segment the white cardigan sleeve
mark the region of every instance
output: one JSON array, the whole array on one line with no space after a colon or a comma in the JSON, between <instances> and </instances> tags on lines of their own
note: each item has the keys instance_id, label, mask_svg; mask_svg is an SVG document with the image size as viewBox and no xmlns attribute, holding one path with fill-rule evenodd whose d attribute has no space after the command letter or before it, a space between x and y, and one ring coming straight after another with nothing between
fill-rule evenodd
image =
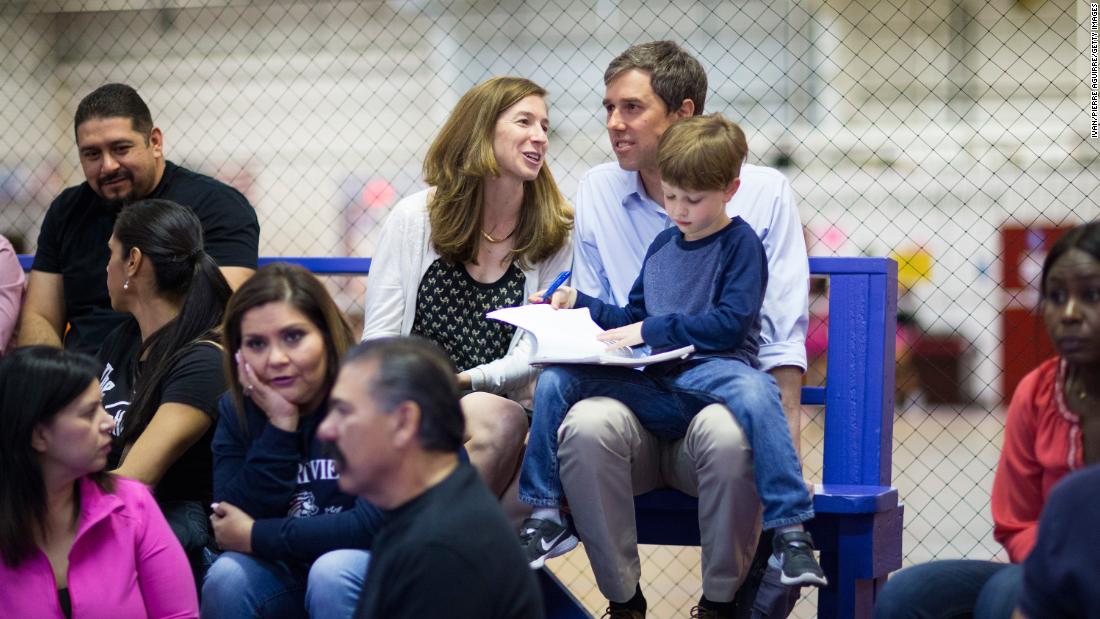
<instances>
[{"instance_id":1,"label":"white cardigan sleeve","mask_svg":"<svg viewBox=\"0 0 1100 619\"><path fill-rule=\"evenodd\" d=\"M517 391L522 388L537 375L537 370L531 367L529 362L534 352L535 341L528 331L517 329L508 353L499 359L467 370L471 378L471 385L474 390L503 394ZM526 278L525 292L528 296L541 289L548 287L561 272L569 269L572 259L572 238L570 234L563 246L554 255L525 272Z\"/></svg>"},{"instance_id":2,"label":"white cardigan sleeve","mask_svg":"<svg viewBox=\"0 0 1100 619\"><path fill-rule=\"evenodd\" d=\"M363 340L406 334L410 331L412 325L405 325L406 306L411 292L414 296L420 277L418 266L422 257L416 248L422 245L424 210L421 205L425 200L421 192L399 202L390 213L383 225L371 264L366 289Z\"/></svg>"}]
</instances>

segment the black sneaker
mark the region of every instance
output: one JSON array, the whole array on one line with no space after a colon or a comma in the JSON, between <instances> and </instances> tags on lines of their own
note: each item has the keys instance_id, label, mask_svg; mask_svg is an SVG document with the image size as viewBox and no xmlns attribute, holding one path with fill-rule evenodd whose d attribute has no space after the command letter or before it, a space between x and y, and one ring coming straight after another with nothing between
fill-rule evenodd
<instances>
[{"instance_id":1,"label":"black sneaker","mask_svg":"<svg viewBox=\"0 0 1100 619\"><path fill-rule=\"evenodd\" d=\"M601 617L601 619L645 619L645 612L634 609L626 608L616 608L609 606Z\"/></svg>"},{"instance_id":2,"label":"black sneaker","mask_svg":"<svg viewBox=\"0 0 1100 619\"><path fill-rule=\"evenodd\" d=\"M607 609L600 619L645 619L647 608L647 602L642 593L639 583L636 587L636 591L631 599L625 602L619 603L609 600L609 604Z\"/></svg>"},{"instance_id":3,"label":"black sneaker","mask_svg":"<svg viewBox=\"0 0 1100 619\"><path fill-rule=\"evenodd\" d=\"M546 559L564 554L575 548L579 541L572 526L570 519L566 518L565 524L560 524L547 520L529 518L523 522L519 532L521 546L531 569L537 569L542 568Z\"/></svg>"},{"instance_id":4,"label":"black sneaker","mask_svg":"<svg viewBox=\"0 0 1100 619\"><path fill-rule=\"evenodd\" d=\"M804 531L789 531L784 533L776 533L773 544L773 554L769 559L769 564L780 568L780 579L783 585L809 585L821 587L828 585L827 580L813 553L813 544L811 535Z\"/></svg>"},{"instance_id":5,"label":"black sneaker","mask_svg":"<svg viewBox=\"0 0 1100 619\"><path fill-rule=\"evenodd\" d=\"M692 619L735 619L737 615L737 600L726 603L716 603L706 599L705 596L701 596L698 604L690 609L689 617Z\"/></svg>"}]
</instances>

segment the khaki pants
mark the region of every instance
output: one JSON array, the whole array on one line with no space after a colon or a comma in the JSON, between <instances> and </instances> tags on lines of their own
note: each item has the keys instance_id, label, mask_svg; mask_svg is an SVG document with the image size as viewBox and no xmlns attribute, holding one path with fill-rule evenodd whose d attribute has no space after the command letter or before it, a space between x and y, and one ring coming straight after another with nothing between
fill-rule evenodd
<instances>
[{"instance_id":1,"label":"khaki pants","mask_svg":"<svg viewBox=\"0 0 1100 619\"><path fill-rule=\"evenodd\" d=\"M755 489L751 451L733 415L722 405L707 405L691 422L684 438L673 441L660 440L645 430L626 406L609 398L592 398L576 404L566 416L558 435L561 480L578 533L584 544L600 591L609 601L624 602L633 596L641 575L633 497L659 487L671 487L699 498L699 523L702 545L703 592L708 599L717 602L731 601L749 569L761 529L762 507Z\"/></svg>"}]
</instances>

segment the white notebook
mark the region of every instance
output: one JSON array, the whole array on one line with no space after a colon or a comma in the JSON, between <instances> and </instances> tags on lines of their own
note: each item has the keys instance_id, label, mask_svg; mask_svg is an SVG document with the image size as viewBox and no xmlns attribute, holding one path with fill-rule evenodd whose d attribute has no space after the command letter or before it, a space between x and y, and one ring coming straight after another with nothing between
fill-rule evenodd
<instances>
[{"instance_id":1,"label":"white notebook","mask_svg":"<svg viewBox=\"0 0 1100 619\"><path fill-rule=\"evenodd\" d=\"M674 359L685 358L694 352L694 346L688 346L657 354L645 354L644 350L628 349L607 350L608 343L596 339L603 331L592 319L588 309L554 309L547 304L531 304L517 307L504 308L487 313L487 317L517 326L532 333L536 341L536 350L531 360L532 365L563 363L612 365L632 367L640 367Z\"/></svg>"}]
</instances>

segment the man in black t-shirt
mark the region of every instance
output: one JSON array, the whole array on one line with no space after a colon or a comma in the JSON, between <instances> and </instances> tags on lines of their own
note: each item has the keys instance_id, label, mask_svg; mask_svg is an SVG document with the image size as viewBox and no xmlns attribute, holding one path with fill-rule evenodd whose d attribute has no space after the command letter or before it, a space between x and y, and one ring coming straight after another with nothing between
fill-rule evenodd
<instances>
[{"instance_id":1,"label":"man in black t-shirt","mask_svg":"<svg viewBox=\"0 0 1100 619\"><path fill-rule=\"evenodd\" d=\"M37 249L25 299L18 338L19 345L48 344L92 353L125 316L111 310L105 271L109 257L108 242L117 214L127 203L146 198L168 199L192 208L203 225L205 249L215 260L234 289L255 270L257 262L259 226L254 209L240 192L212 178L182 168L164 159L162 131L154 126L148 107L132 87L109 83L88 94L78 105L74 123L79 156L86 182L63 191L50 206L40 231Z\"/></svg>"},{"instance_id":2,"label":"man in black t-shirt","mask_svg":"<svg viewBox=\"0 0 1100 619\"><path fill-rule=\"evenodd\" d=\"M370 340L350 351L330 396L330 411L318 431L318 438L333 443L341 490L358 495L383 510L384 521L372 547L367 576L355 615L357 619L440 617L480 619L538 619L544 616L539 590L499 504L468 463L459 462L464 426L454 368L446 356L426 339L404 337Z\"/></svg>"}]
</instances>

